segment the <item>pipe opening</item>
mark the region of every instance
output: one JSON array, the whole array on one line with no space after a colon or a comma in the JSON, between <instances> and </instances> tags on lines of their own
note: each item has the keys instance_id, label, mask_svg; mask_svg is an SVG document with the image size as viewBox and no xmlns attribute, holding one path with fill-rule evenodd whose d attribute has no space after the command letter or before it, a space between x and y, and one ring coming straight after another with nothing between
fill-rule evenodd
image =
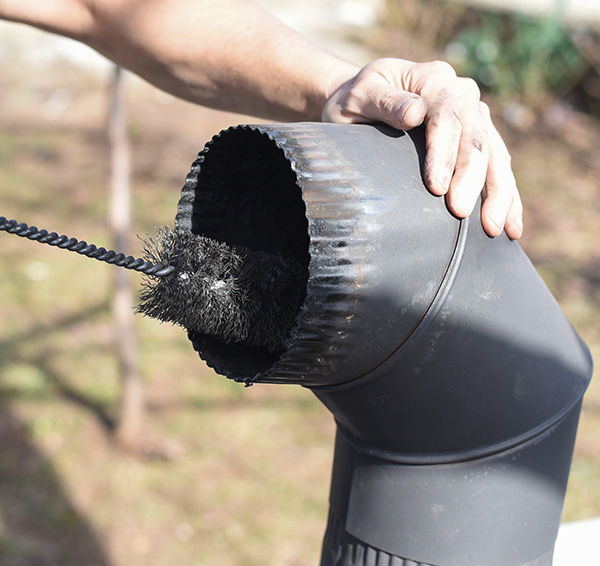
<instances>
[{"instance_id":1,"label":"pipe opening","mask_svg":"<svg viewBox=\"0 0 600 566\"><path fill-rule=\"evenodd\" d=\"M194 233L233 245L239 245L257 251L280 255L294 260L302 266L303 275L301 299L283 298L298 303L287 307L294 308L297 316L304 301L308 279L309 247L308 223L302 193L291 165L280 148L266 134L246 128L232 128L215 137L201 154L191 208L185 211L180 208L178 223ZM217 371L231 378L242 379L265 372L272 367L287 348L283 347L278 351L270 351L265 348L250 347L240 343L226 343L210 336L193 333L190 338L203 359ZM287 342L292 341L296 325L287 329Z\"/></svg>"}]
</instances>

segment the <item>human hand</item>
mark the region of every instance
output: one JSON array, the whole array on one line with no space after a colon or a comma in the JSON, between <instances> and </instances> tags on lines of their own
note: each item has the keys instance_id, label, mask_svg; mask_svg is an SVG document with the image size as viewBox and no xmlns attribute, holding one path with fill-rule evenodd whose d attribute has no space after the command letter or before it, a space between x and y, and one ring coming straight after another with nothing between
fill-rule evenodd
<instances>
[{"instance_id":1,"label":"human hand","mask_svg":"<svg viewBox=\"0 0 600 566\"><path fill-rule=\"evenodd\" d=\"M352 78L341 85L328 100L322 112L322 120L331 122L356 123L380 121L399 129L408 130L425 123L426 133L425 181L432 194L445 196L449 210L462 219L471 213L485 185L485 197L482 207L482 224L486 233L494 238L504 230L510 238L517 239L523 234L522 205L510 163L510 155L501 137L491 121L489 109L480 99L479 89L472 79L458 77L451 66L443 62L415 63L399 59L379 59L368 64Z\"/></svg>"}]
</instances>

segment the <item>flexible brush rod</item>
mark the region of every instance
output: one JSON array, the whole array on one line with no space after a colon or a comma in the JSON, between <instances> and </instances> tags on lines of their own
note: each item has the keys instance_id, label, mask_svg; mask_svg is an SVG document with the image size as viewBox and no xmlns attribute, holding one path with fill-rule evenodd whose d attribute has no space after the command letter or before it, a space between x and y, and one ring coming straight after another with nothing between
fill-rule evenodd
<instances>
[{"instance_id":1,"label":"flexible brush rod","mask_svg":"<svg viewBox=\"0 0 600 566\"><path fill-rule=\"evenodd\" d=\"M0 215L0 230L42 243L75 252L82 255L120 267L140 272L150 276L163 277L173 272L174 267L163 263L157 264L110 250L82 241L52 232L12 220L8 220Z\"/></svg>"}]
</instances>

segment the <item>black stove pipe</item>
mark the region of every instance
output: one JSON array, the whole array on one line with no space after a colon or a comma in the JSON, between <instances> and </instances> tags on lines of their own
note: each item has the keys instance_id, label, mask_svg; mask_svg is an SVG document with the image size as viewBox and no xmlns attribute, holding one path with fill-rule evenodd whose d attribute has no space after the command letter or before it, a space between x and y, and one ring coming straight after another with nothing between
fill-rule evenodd
<instances>
[{"instance_id":1,"label":"black stove pipe","mask_svg":"<svg viewBox=\"0 0 600 566\"><path fill-rule=\"evenodd\" d=\"M207 336L190 334L195 349L216 371L241 382L294 383L308 387L332 411L338 426L328 525L321 566L550 566L563 504L582 398L592 373L591 356L519 246L504 235L491 239L483 232L477 212L463 221L450 216L442 199L429 194L421 178L425 143L422 130L406 133L379 126L304 123L243 126L221 132L201 151L185 182L175 226L233 244L289 255L305 264L306 296L282 351L274 352L219 342Z\"/></svg>"}]
</instances>

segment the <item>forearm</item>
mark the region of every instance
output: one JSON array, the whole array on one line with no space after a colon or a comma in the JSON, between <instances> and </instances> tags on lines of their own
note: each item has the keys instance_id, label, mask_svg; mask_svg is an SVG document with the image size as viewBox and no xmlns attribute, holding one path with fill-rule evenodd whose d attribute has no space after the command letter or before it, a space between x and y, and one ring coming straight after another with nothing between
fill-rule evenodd
<instances>
[{"instance_id":1,"label":"forearm","mask_svg":"<svg viewBox=\"0 0 600 566\"><path fill-rule=\"evenodd\" d=\"M42 11L38 5L31 7L19 0L0 0L0 17L19 21L83 41L117 63L141 76L158 87L177 96L206 106L278 120L319 120L326 101L337 87L356 73L358 69L316 48L270 16L254 3L244 0L50 0Z\"/></svg>"},{"instance_id":2,"label":"forearm","mask_svg":"<svg viewBox=\"0 0 600 566\"><path fill-rule=\"evenodd\" d=\"M356 72L354 68L319 50L289 30L253 3L245 0L149 0L135 7L120 20L123 24L120 29L112 27L114 22L96 18L104 25L97 35L102 43L92 44L96 48L160 87L190 101L213 107L283 120L319 119L326 100L337 86ZM123 48L123 38L133 49ZM155 3L158 9L149 8L148 3Z\"/></svg>"}]
</instances>

